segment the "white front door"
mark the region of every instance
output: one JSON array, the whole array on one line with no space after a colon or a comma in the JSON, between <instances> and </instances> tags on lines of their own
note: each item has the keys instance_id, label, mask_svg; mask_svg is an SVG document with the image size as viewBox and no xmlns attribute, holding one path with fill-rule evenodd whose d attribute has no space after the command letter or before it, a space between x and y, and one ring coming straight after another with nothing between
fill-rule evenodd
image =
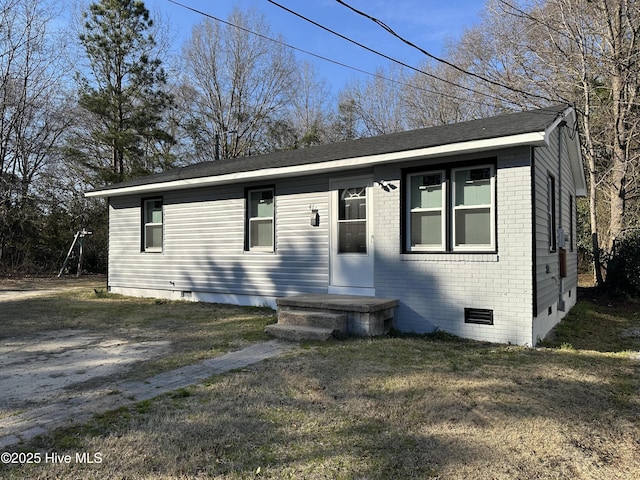
<instances>
[{"instance_id":1,"label":"white front door","mask_svg":"<svg viewBox=\"0 0 640 480\"><path fill-rule=\"evenodd\" d=\"M374 296L374 286L374 257L373 246L372 201L371 197L373 181L371 177L356 177L346 180L336 180L331 182L331 205L330 280L329 293L356 294Z\"/></svg>"}]
</instances>

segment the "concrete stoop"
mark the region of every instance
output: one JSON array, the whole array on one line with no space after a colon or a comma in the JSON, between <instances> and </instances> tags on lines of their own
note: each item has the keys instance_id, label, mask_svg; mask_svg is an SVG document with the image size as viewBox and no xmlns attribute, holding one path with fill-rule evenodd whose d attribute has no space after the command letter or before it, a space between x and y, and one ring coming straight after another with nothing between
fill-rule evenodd
<instances>
[{"instance_id":1,"label":"concrete stoop","mask_svg":"<svg viewBox=\"0 0 640 480\"><path fill-rule=\"evenodd\" d=\"M278 338L296 341L306 340L325 341L341 334L345 336L347 329L347 318L346 314L309 310L278 310L278 324L268 325L264 331Z\"/></svg>"},{"instance_id":2,"label":"concrete stoop","mask_svg":"<svg viewBox=\"0 0 640 480\"><path fill-rule=\"evenodd\" d=\"M278 338L296 341L305 340L316 340L321 341L336 337L341 338L348 335L363 336L373 336L386 334L393 323L398 300L392 299L382 299L373 297L327 294L306 294L277 299L278 323L269 325L265 328L266 332Z\"/></svg>"},{"instance_id":3,"label":"concrete stoop","mask_svg":"<svg viewBox=\"0 0 640 480\"><path fill-rule=\"evenodd\" d=\"M333 338L335 332L331 329L318 327L299 325L283 325L278 323L265 326L265 332L279 339L294 341L302 341L306 340L311 341L325 341Z\"/></svg>"}]
</instances>

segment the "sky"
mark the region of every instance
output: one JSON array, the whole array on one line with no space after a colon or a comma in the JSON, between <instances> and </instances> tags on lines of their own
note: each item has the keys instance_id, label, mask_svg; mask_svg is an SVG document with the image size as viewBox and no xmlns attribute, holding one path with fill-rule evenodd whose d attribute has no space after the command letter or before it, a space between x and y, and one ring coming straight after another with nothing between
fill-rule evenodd
<instances>
[{"instance_id":1,"label":"sky","mask_svg":"<svg viewBox=\"0 0 640 480\"><path fill-rule=\"evenodd\" d=\"M443 55L448 42L458 39L464 30L477 24L485 0L345 0L346 3L384 22L396 32L434 55ZM348 42L264 0L175 0L176 2L225 20L235 7L245 10L254 9L263 14L275 35L281 34L284 41L291 45L371 73L375 72L377 68L389 66L389 61ZM422 53L396 39L373 22L351 11L334 0L274 0L278 3L314 21L387 55L414 66L426 58ZM201 22L205 17L167 0L145 0L145 4L150 11L168 25L177 52L189 36L194 25ZM324 79L335 93L354 79L368 79L367 75L296 51L296 58L315 64L320 77Z\"/></svg>"}]
</instances>

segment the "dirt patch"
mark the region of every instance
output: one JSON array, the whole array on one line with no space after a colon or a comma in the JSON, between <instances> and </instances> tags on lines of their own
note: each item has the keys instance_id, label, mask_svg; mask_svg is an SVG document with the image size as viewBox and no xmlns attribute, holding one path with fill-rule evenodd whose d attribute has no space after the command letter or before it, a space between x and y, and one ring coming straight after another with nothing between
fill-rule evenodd
<instances>
[{"instance_id":1,"label":"dirt patch","mask_svg":"<svg viewBox=\"0 0 640 480\"><path fill-rule=\"evenodd\" d=\"M157 357L167 352L170 341L155 341L135 342L120 338L109 338L102 334L90 333L85 330L60 330L46 332L27 337L5 339L0 347L0 410L5 415L7 410L61 398L69 387L101 377L106 377L124 370L134 363Z\"/></svg>"},{"instance_id":2,"label":"dirt patch","mask_svg":"<svg viewBox=\"0 0 640 480\"><path fill-rule=\"evenodd\" d=\"M21 300L54 294L64 290L70 290L83 288L104 283L107 278L103 275L93 275L81 277L64 277L60 278L54 277L32 277L10 278L0 278L0 302Z\"/></svg>"}]
</instances>

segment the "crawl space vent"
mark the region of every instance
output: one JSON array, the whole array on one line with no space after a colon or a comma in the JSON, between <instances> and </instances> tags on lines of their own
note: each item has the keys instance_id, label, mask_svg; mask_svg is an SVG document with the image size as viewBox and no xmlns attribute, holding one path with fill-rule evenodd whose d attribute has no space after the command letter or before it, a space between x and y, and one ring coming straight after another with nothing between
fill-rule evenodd
<instances>
[{"instance_id":1,"label":"crawl space vent","mask_svg":"<svg viewBox=\"0 0 640 480\"><path fill-rule=\"evenodd\" d=\"M493 310L486 309L468 308L464 308L465 316L465 323L470 323L486 325L493 325Z\"/></svg>"}]
</instances>

